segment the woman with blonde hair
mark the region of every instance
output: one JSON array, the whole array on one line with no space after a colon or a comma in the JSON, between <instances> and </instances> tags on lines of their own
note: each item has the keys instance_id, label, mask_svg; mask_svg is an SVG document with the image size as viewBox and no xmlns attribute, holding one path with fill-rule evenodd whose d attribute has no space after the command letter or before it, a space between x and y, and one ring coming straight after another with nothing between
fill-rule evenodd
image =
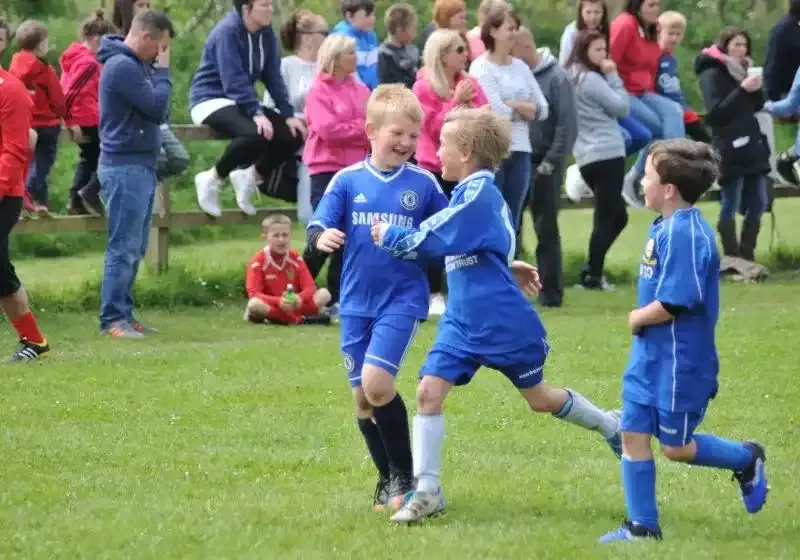
<instances>
[{"instance_id":1,"label":"woman with blonde hair","mask_svg":"<svg viewBox=\"0 0 800 560\"><path fill-rule=\"evenodd\" d=\"M316 209L330 181L337 172L364 159L369 151L369 143L365 132L366 106L371 91L355 76L357 62L355 38L343 35L331 35L324 40L318 52L317 65L318 72L305 97L305 117L308 128L308 134L303 153L303 164L307 166L310 177L312 209ZM328 271L327 284L334 305L338 304L342 259L341 251L333 254ZM327 257L309 246L304 256L313 277L317 276ZM332 309L334 316L338 308Z\"/></svg>"},{"instance_id":2,"label":"woman with blonde hair","mask_svg":"<svg viewBox=\"0 0 800 560\"><path fill-rule=\"evenodd\" d=\"M446 195L449 199L457 182L443 180L441 173L441 164L437 153L440 147L440 135L443 124L449 112L459 107L476 108L489 104L488 99L476 80L468 76L463 70L467 60L467 45L462 35L456 30L440 29L433 32L427 42L423 54L424 67L418 74L412 90L417 97L423 109L424 117L417 144L416 157L419 166L435 175ZM428 276L431 293L429 315L440 315L444 313L445 303L443 295L443 275L441 269L430 269Z\"/></svg>"}]
</instances>

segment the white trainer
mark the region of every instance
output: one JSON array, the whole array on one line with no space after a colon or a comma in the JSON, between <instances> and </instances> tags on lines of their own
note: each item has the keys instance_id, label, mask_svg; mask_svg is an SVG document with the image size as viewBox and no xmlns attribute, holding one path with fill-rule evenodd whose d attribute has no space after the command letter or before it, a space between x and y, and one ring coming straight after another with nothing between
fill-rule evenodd
<instances>
[{"instance_id":1,"label":"white trainer","mask_svg":"<svg viewBox=\"0 0 800 560\"><path fill-rule=\"evenodd\" d=\"M441 293L437 293L432 295L430 299L429 308L429 317L434 316L440 316L444 314L446 309L446 302L444 297Z\"/></svg>"},{"instance_id":2,"label":"white trainer","mask_svg":"<svg viewBox=\"0 0 800 560\"><path fill-rule=\"evenodd\" d=\"M253 167L245 169L236 169L230 173L229 179L233 186L235 192L237 205L243 213L249 216L255 216L257 211L251 200L256 187L253 175Z\"/></svg>"},{"instance_id":3,"label":"white trainer","mask_svg":"<svg viewBox=\"0 0 800 560\"><path fill-rule=\"evenodd\" d=\"M565 188L567 196L570 200L576 203L580 202L582 198L589 197L593 195L592 191L584 181L576 163L567 168L565 179Z\"/></svg>"},{"instance_id":4,"label":"white trainer","mask_svg":"<svg viewBox=\"0 0 800 560\"><path fill-rule=\"evenodd\" d=\"M218 218L222 216L220 200L220 188L221 182L213 170L208 170L197 174L195 177L195 182L198 205L202 211L212 217Z\"/></svg>"},{"instance_id":5,"label":"white trainer","mask_svg":"<svg viewBox=\"0 0 800 560\"><path fill-rule=\"evenodd\" d=\"M436 493L426 492L415 492L410 495L402 506L390 519L391 523L400 524L412 524L421 522L427 518L436 516L445 511L446 503L441 489L439 489Z\"/></svg>"},{"instance_id":6,"label":"white trainer","mask_svg":"<svg viewBox=\"0 0 800 560\"><path fill-rule=\"evenodd\" d=\"M623 199L629 207L636 209L644 209L645 205L636 189L636 183L639 178L638 174L633 167L629 172L625 175L621 194Z\"/></svg>"}]
</instances>

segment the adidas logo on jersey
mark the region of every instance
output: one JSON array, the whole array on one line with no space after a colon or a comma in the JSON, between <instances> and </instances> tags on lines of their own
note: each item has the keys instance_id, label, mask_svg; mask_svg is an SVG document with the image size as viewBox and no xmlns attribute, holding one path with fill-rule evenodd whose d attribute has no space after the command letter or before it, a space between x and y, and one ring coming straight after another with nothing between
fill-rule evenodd
<instances>
[{"instance_id":1,"label":"adidas logo on jersey","mask_svg":"<svg viewBox=\"0 0 800 560\"><path fill-rule=\"evenodd\" d=\"M354 203L367 203L367 199L363 193L359 193L354 199Z\"/></svg>"}]
</instances>

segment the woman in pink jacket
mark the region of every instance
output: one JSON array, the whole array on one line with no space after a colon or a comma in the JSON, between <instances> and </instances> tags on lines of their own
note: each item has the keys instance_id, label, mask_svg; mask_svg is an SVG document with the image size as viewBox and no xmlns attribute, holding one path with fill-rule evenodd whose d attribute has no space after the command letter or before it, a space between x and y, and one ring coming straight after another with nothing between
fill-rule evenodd
<instances>
[{"instance_id":1,"label":"woman in pink jacket","mask_svg":"<svg viewBox=\"0 0 800 560\"><path fill-rule=\"evenodd\" d=\"M449 197L458 182L443 180L441 174L441 163L437 153L440 146L440 134L445 118L450 111L460 106L476 108L489 104L485 94L475 79L467 76L464 70L468 55L468 50L462 34L455 30L447 29L438 29L432 33L426 42L423 55L424 67L417 73L417 80L412 89L423 109L424 117L417 144L416 159L419 166L435 175L445 194ZM444 313L446 306L443 294L443 270L432 268L428 273L431 295L429 305L429 315L438 316Z\"/></svg>"},{"instance_id":2,"label":"woman in pink jacket","mask_svg":"<svg viewBox=\"0 0 800 560\"><path fill-rule=\"evenodd\" d=\"M317 60L318 73L306 94L305 112L308 134L303 153L303 163L308 168L311 182L311 206L315 210L333 176L339 171L363 160L369 152L369 144L365 130L366 104L370 94L369 89L357 80L354 74L356 67L356 39L341 35L333 35L326 38L320 47ZM342 264L342 252L335 252L332 257L327 276L327 285L332 297L332 315L338 310L339 287ZM304 258L312 275L315 279L326 260L325 255L307 248Z\"/></svg>"},{"instance_id":3,"label":"woman in pink jacket","mask_svg":"<svg viewBox=\"0 0 800 560\"><path fill-rule=\"evenodd\" d=\"M468 76L463 70L467 56L467 47L460 33L454 30L438 29L432 33L427 41L423 55L424 67L419 72L412 90L417 97L424 111L424 118L417 144L416 158L419 166L435 175L448 198L457 183L443 180L441 176L441 164L437 154L440 144L440 133L445 118L448 112L460 106L475 108L481 107L489 103L484 92L476 80Z\"/></svg>"}]
</instances>

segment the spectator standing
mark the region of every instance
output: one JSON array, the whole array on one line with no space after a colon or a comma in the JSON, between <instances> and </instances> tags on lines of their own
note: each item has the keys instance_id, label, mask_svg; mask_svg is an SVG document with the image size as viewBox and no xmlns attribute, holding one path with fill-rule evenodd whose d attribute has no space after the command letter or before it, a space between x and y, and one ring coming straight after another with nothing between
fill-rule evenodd
<instances>
[{"instance_id":1,"label":"spectator standing","mask_svg":"<svg viewBox=\"0 0 800 560\"><path fill-rule=\"evenodd\" d=\"M280 37L285 50L293 53L283 58L281 62L281 74L288 91L289 102L294 110L294 116L306 126L305 109L306 95L317 72L317 57L320 46L328 34L328 27L324 18L307 10L302 10L293 13L281 26ZM313 213L311 205L310 179L307 167L301 162L302 148L297 152L298 164L297 205L298 219L305 226ZM267 90L264 94L264 106L274 110L275 104Z\"/></svg>"},{"instance_id":2,"label":"spectator standing","mask_svg":"<svg viewBox=\"0 0 800 560\"><path fill-rule=\"evenodd\" d=\"M529 198L534 227L537 237L536 260L542 285L538 298L539 306L560 307L563 301L564 289L562 266L562 251L558 220L566 158L571 153L577 134L577 120L574 90L570 78L547 47L537 49L533 36L529 30L523 27L518 33L514 54L529 65L548 103L548 118L543 121L532 121L530 125L531 159L534 170L531 191Z\"/></svg>"},{"instance_id":3,"label":"spectator standing","mask_svg":"<svg viewBox=\"0 0 800 560\"><path fill-rule=\"evenodd\" d=\"M31 135L33 102L25 86L11 74L0 68L0 307L19 337L19 347L7 361L33 361L49 350L49 345L39 329L38 323L30 308L26 293L19 280L10 259L10 234L19 220L23 207L24 177L28 168L35 133Z\"/></svg>"},{"instance_id":4,"label":"spectator standing","mask_svg":"<svg viewBox=\"0 0 800 560\"><path fill-rule=\"evenodd\" d=\"M468 44L468 48L469 62L471 62L486 52L487 48L482 39L482 28L485 20L489 13L509 6L507 0L482 0L479 6L477 14L477 26L473 28L466 33Z\"/></svg>"},{"instance_id":5,"label":"spectator standing","mask_svg":"<svg viewBox=\"0 0 800 560\"><path fill-rule=\"evenodd\" d=\"M594 194L594 214L587 261L581 272L579 285L586 289L607 291L614 288L604 277L604 264L607 253L627 224L627 211L621 193L625 172L625 144L616 120L628 113L630 106L630 97L626 91L613 61L607 58L606 39L599 31L580 33L567 65L567 70L572 78L575 89L578 131L573 151L581 175Z\"/></svg>"},{"instance_id":6,"label":"spectator standing","mask_svg":"<svg viewBox=\"0 0 800 560\"><path fill-rule=\"evenodd\" d=\"M764 85L767 98L772 101L776 101L787 95L792 85L792 81L800 63L800 0L789 0L787 13L770 29L763 72ZM789 184L796 185L800 184L800 169L797 165L798 156L794 154L794 150L790 149L778 156L775 167L778 174L783 181ZM783 119L790 122L796 122L798 115L789 115Z\"/></svg>"},{"instance_id":7,"label":"spectator standing","mask_svg":"<svg viewBox=\"0 0 800 560\"><path fill-rule=\"evenodd\" d=\"M548 104L531 70L526 63L510 55L515 43L516 32L513 28L515 24L508 5L499 5L496 9L488 13L483 22L481 37L488 51L474 60L470 68L470 74L475 77L485 93L494 113L511 118L511 153L503 161L493 181L501 191L510 209L515 229L519 231L522 213L530 189L532 173L530 130L529 123L534 120L546 120L548 116Z\"/></svg>"},{"instance_id":8,"label":"spectator standing","mask_svg":"<svg viewBox=\"0 0 800 560\"><path fill-rule=\"evenodd\" d=\"M94 15L84 21L79 30L80 41L72 43L62 54L59 61L62 71L61 84L65 98L65 115L64 122L73 140L78 146L79 154L67 205L68 214L86 215L90 213L82 199L95 200L99 197L99 182L96 177L100 148L98 128L99 122L99 86L102 67L96 57L102 37L117 32L111 22L105 18L103 10L97 10ZM95 195L85 190L90 184L94 185ZM94 209L94 213L103 213L102 204Z\"/></svg>"},{"instance_id":9,"label":"spectator standing","mask_svg":"<svg viewBox=\"0 0 800 560\"><path fill-rule=\"evenodd\" d=\"M738 256L749 261L755 261L755 252L762 216L767 206L766 176L770 168L769 162L770 150L755 115L764 106L765 98L761 76L748 76L751 50L751 38L746 30L736 27L729 27L722 30L715 44L705 49L696 57L694 68L698 76L706 110L706 123L711 127L712 143L721 156L720 174L721 206L717 229L720 235L723 251L726 256ZM736 216L743 202L746 209L740 238L737 242Z\"/></svg>"},{"instance_id":10,"label":"spectator standing","mask_svg":"<svg viewBox=\"0 0 800 560\"><path fill-rule=\"evenodd\" d=\"M20 24L15 35L21 50L13 55L8 72L20 79L34 98L33 127L37 134L37 142L29 172L26 186L40 212L47 213L48 205L48 178L56 159L62 119L65 113L65 99L56 71L44 58L49 50L48 30L42 23L34 20L28 20Z\"/></svg>"},{"instance_id":11,"label":"spectator standing","mask_svg":"<svg viewBox=\"0 0 800 560\"><path fill-rule=\"evenodd\" d=\"M457 183L443 179L439 155L441 129L448 114L457 107L476 108L488 105L489 101L476 79L468 76L464 70L467 60L467 43L462 34L455 30L440 29L433 32L426 43L423 55L424 67L419 72L412 90L420 102L424 116L417 144L416 157L419 166L433 174L449 200ZM443 270L433 267L428 269L428 278L430 289L429 316L442 315L446 308L443 285Z\"/></svg>"},{"instance_id":12,"label":"spectator standing","mask_svg":"<svg viewBox=\"0 0 800 560\"><path fill-rule=\"evenodd\" d=\"M466 5L463 0L436 0L432 11L433 21L426 26L420 36L418 45L420 52L423 52L428 39L433 32L438 29L450 29L455 30L462 34L465 44L469 44L466 35L468 23ZM468 55L467 60L471 60Z\"/></svg>"},{"instance_id":13,"label":"spectator standing","mask_svg":"<svg viewBox=\"0 0 800 560\"><path fill-rule=\"evenodd\" d=\"M340 171L363 160L368 155L369 143L365 130L366 106L370 93L367 87L356 79L357 49L356 41L351 37L340 35L331 35L325 40L320 48L318 58L318 74L312 83L306 98L306 117L309 129L309 135L304 147L303 160L309 171L311 183L311 204L315 211L334 176ZM327 274L327 284L333 306L339 302L339 289L342 270L342 251L337 251L332 254ZM306 249L304 257L313 278L317 277L327 258L327 254L319 252L309 245ZM337 306L332 311L336 316Z\"/></svg>"},{"instance_id":14,"label":"spectator standing","mask_svg":"<svg viewBox=\"0 0 800 560\"><path fill-rule=\"evenodd\" d=\"M658 40L658 21L661 11L660 0L627 0L625 11L616 17L611 25L610 56L616 65L620 76L630 97L630 117L646 127L654 139L666 139L681 138L685 136L685 128L683 118L683 107L674 101L656 93L656 80L661 52ZM643 175L647 152L644 148L634 166L626 176L622 196L629 205L636 208L644 208L643 202L638 192L638 183Z\"/></svg>"},{"instance_id":15,"label":"spectator standing","mask_svg":"<svg viewBox=\"0 0 800 560\"><path fill-rule=\"evenodd\" d=\"M169 72L170 42L174 32L171 21L162 13L147 9L135 16L130 31L124 39L118 36L103 36L98 56L103 66L100 81L100 133L101 151L98 170L108 217L108 244L105 253L101 300L100 325L102 333L119 338L140 338L158 331L135 320L133 290L140 263L147 249L156 184L156 166L161 143L159 127L168 112L172 86Z\"/></svg>"},{"instance_id":16,"label":"spectator standing","mask_svg":"<svg viewBox=\"0 0 800 560\"><path fill-rule=\"evenodd\" d=\"M159 182L169 177L180 174L187 169L190 163L190 157L186 149L169 126L169 111L165 122L160 124L161 144L157 165L157 177ZM151 2L147 0L115 0L112 18L115 25L124 36L129 32L132 20L140 12L151 8ZM83 197L87 204L91 204L87 197Z\"/></svg>"},{"instance_id":17,"label":"spectator standing","mask_svg":"<svg viewBox=\"0 0 800 560\"><path fill-rule=\"evenodd\" d=\"M420 64L419 50L412 44L416 33L417 17L413 8L407 4L394 4L388 9L385 16L385 27L387 34L387 39L380 45L378 62L379 84L400 83L411 89L415 81L416 74Z\"/></svg>"},{"instance_id":18,"label":"spectator standing","mask_svg":"<svg viewBox=\"0 0 800 560\"><path fill-rule=\"evenodd\" d=\"M358 78L371 90L378 86L378 60L379 42L375 30L375 4L373 0L341 0L340 7L344 19L335 25L333 29L333 34L340 34L351 37L356 40L357 66Z\"/></svg>"},{"instance_id":19,"label":"spectator standing","mask_svg":"<svg viewBox=\"0 0 800 560\"><path fill-rule=\"evenodd\" d=\"M222 137L231 139L215 166L195 176L198 203L201 209L212 217L221 217L220 192L222 181L230 176L236 195L237 204L244 214L255 215L256 210L250 200L258 185L284 162L292 160L302 145L306 130L302 121L295 116L282 75L279 46L271 24L273 12L272 0L234 0L234 8L215 27L206 40L200 64L193 77L190 92L191 119L194 123L207 125ZM254 84L256 80L263 81L279 112L265 109L260 100Z\"/></svg>"},{"instance_id":20,"label":"spectator standing","mask_svg":"<svg viewBox=\"0 0 800 560\"><path fill-rule=\"evenodd\" d=\"M8 23L4 18L0 18L0 56L1 58L5 51L7 49L10 37L10 29Z\"/></svg>"}]
</instances>

